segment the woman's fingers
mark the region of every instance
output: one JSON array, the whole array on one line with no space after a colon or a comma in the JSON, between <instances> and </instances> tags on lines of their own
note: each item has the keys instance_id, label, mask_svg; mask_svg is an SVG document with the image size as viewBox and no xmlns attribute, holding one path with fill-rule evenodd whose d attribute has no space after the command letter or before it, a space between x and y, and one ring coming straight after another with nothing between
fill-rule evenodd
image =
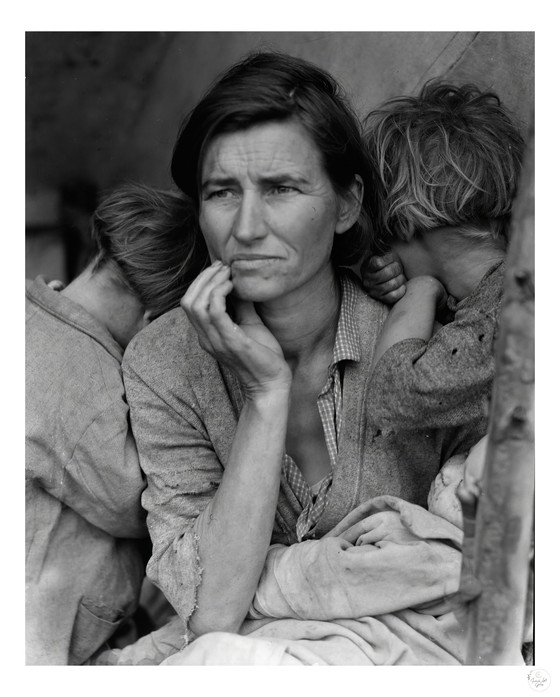
<instances>
[{"instance_id":1,"label":"woman's fingers","mask_svg":"<svg viewBox=\"0 0 560 697\"><path fill-rule=\"evenodd\" d=\"M416 540L416 536L412 533L403 525L399 513L395 511L382 511L373 514L356 523L343 533L342 537L347 541L357 546L365 544L374 544L382 542L384 540L408 542Z\"/></svg>"},{"instance_id":2,"label":"woman's fingers","mask_svg":"<svg viewBox=\"0 0 560 697\"><path fill-rule=\"evenodd\" d=\"M197 279L198 283L191 297L185 297L183 306L189 317L195 326L199 334L207 339L216 352L223 353L229 349L235 351L247 350L246 343L246 337L227 312L226 298L231 293L233 286L229 267L217 263L215 267L207 272L204 277Z\"/></svg>"},{"instance_id":3,"label":"woman's fingers","mask_svg":"<svg viewBox=\"0 0 560 697\"><path fill-rule=\"evenodd\" d=\"M230 325L233 323L227 312L226 299L233 289L233 284L228 274L217 278L215 285L209 289L205 301L205 305L204 309L208 316L209 321L213 324L220 324L226 319Z\"/></svg>"},{"instance_id":4,"label":"woman's fingers","mask_svg":"<svg viewBox=\"0 0 560 697\"><path fill-rule=\"evenodd\" d=\"M358 537L356 541L355 546L369 545L374 545L378 543L384 539L384 535L380 533L379 529L376 529L363 534Z\"/></svg>"},{"instance_id":5,"label":"woman's fingers","mask_svg":"<svg viewBox=\"0 0 560 697\"><path fill-rule=\"evenodd\" d=\"M225 309L225 297L231 290L230 272L229 268L216 261L212 266L204 270L193 282L181 300L181 305L198 332L204 332L210 321L209 313L211 297L214 297L214 307L220 303L219 297L223 296Z\"/></svg>"},{"instance_id":6,"label":"woman's fingers","mask_svg":"<svg viewBox=\"0 0 560 697\"><path fill-rule=\"evenodd\" d=\"M291 372L285 361L280 345L262 322L252 303L235 300L235 322L228 313L226 299L233 289L230 268L216 261L212 266L206 269L200 274L182 299L181 304L198 334L201 347L233 370L246 388L254 390L271 389L278 385L283 386L291 381Z\"/></svg>"},{"instance_id":7,"label":"woman's fingers","mask_svg":"<svg viewBox=\"0 0 560 697\"><path fill-rule=\"evenodd\" d=\"M220 261L215 261L208 267L203 270L192 282L183 297L181 302L183 303L183 300L188 306L197 297L200 291L219 270L223 266Z\"/></svg>"},{"instance_id":8,"label":"woman's fingers","mask_svg":"<svg viewBox=\"0 0 560 697\"><path fill-rule=\"evenodd\" d=\"M374 528L378 527L382 522L382 513L375 513L359 521L346 530L341 536L347 541L355 544L358 538Z\"/></svg>"},{"instance_id":9,"label":"woman's fingers","mask_svg":"<svg viewBox=\"0 0 560 697\"><path fill-rule=\"evenodd\" d=\"M220 336L213 326L210 316L210 309L212 302L214 307L213 313L219 313L220 306L225 314L225 297L231 290L231 283L229 279L229 269L216 260L210 267L203 270L193 282L181 300L181 306L189 318L190 322L196 329L201 347L206 351L214 355L222 350Z\"/></svg>"},{"instance_id":10,"label":"woman's fingers","mask_svg":"<svg viewBox=\"0 0 560 697\"><path fill-rule=\"evenodd\" d=\"M215 265L204 270L191 285L180 303L188 313L192 312L204 316L207 312L211 293L228 279L230 275L230 269L219 262L215 262Z\"/></svg>"}]
</instances>

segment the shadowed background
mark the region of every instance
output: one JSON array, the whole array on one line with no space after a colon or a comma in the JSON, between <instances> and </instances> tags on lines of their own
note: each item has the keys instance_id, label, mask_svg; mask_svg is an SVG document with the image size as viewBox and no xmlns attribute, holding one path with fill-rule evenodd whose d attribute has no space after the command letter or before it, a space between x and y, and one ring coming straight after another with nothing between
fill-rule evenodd
<instances>
[{"instance_id":1,"label":"shadowed background","mask_svg":"<svg viewBox=\"0 0 560 697\"><path fill-rule=\"evenodd\" d=\"M532 122L534 98L534 32L53 32L26 32L26 278L41 274L67 282L82 269L89 250L88 219L100 196L124 182L136 181L163 188L173 187L169 171L170 158L180 123L218 74L249 51L264 48L281 50L311 61L330 71L345 89L360 117L388 97L416 93L426 80L438 76L457 83L469 81L496 91L526 132Z\"/></svg>"}]
</instances>

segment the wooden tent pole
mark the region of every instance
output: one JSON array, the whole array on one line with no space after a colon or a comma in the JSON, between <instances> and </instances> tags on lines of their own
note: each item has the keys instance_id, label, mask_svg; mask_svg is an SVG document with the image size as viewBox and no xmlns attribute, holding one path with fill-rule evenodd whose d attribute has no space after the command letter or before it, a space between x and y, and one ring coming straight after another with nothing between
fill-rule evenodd
<instances>
[{"instance_id":1,"label":"wooden tent pole","mask_svg":"<svg viewBox=\"0 0 560 697\"><path fill-rule=\"evenodd\" d=\"M468 643L466 663L472 665L511 665L519 662L526 607L533 534L534 504L534 139L532 133L526 150L522 177L512 216L512 235L508 255L499 335L496 348L496 374L493 391L482 492L477 505L473 539L468 540L469 532L465 527L464 564L471 564L480 586L480 594L468 604ZM462 500L465 517L469 515L468 504Z\"/></svg>"}]
</instances>

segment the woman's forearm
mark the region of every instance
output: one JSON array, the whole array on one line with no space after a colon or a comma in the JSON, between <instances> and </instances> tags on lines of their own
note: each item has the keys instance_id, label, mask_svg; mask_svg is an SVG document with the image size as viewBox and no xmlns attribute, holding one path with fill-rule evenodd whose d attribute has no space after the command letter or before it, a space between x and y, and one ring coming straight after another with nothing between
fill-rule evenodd
<instances>
[{"instance_id":1,"label":"woman's forearm","mask_svg":"<svg viewBox=\"0 0 560 697\"><path fill-rule=\"evenodd\" d=\"M283 455L284 451L289 400L289 390L278 390L268 394L262 394L247 401L242 410L230 455L219 487L211 503L199 518L197 528L202 579L197 594L197 607L189 622L189 629L198 635L213 631L237 631L245 618L254 595L270 543L277 503Z\"/></svg>"}]
</instances>

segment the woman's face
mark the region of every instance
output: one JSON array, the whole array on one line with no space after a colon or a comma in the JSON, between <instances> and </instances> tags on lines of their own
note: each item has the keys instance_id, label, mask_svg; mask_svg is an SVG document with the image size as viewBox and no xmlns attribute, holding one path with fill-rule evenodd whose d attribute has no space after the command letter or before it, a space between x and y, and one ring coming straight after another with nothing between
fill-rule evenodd
<instances>
[{"instance_id":1,"label":"woman's face","mask_svg":"<svg viewBox=\"0 0 560 697\"><path fill-rule=\"evenodd\" d=\"M296 121L261 123L246 130L216 136L210 143L203 159L201 177L200 225L212 258L219 259L231 267L235 294L242 299L260 302L283 297L308 286L326 273L331 273L330 256L334 234L345 232L356 219L347 214L348 205L335 192L322 163L320 153L303 126Z\"/></svg>"}]
</instances>

